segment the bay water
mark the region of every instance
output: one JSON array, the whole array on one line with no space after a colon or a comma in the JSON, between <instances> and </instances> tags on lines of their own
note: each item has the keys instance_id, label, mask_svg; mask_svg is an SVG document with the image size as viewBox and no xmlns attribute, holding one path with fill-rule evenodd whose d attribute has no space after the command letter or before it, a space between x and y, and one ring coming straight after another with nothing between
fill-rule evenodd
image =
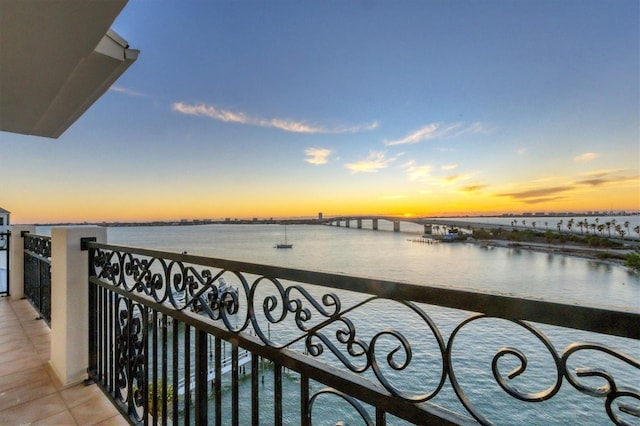
<instances>
[{"instance_id":1,"label":"bay water","mask_svg":"<svg viewBox=\"0 0 640 426\"><path fill-rule=\"evenodd\" d=\"M380 230L310 225L287 225L287 240L294 245L292 249L275 249L275 245L284 240L284 227L280 225L244 224L144 227L109 227L108 232L109 243L172 251L256 263L366 277L424 285L433 285L566 303L634 311L640 309L640 276L624 267L565 255L543 253L513 248L487 247L468 243L426 244L411 242L422 234L422 226L402 223L403 232L395 233L389 230L391 225L380 221ZM473 321L456 339L454 365L457 378L472 403L494 424L609 424L603 400L581 394L564 381L558 395L546 402L526 403L507 396L495 382L491 372L491 359L501 347L512 346L524 351L529 362L522 386L526 392L540 392L556 383L555 365L548 351L538 339L519 326L503 320L486 320ZM350 317L357 326L357 335L365 340L386 328L394 328L410 338L413 352L412 367L395 376L389 375L398 388L413 394L429 393L438 383L441 364L419 363L419 358L438 360L439 352L423 321L398 304L375 301ZM542 325L536 326L550 339L559 354L570 343L577 341L593 341L607 345L635 358L640 359L640 345L637 341ZM612 372L618 384L637 389L640 378L637 368L596 351L582 357L576 356L578 366L599 367ZM314 424L332 424L345 419L351 424L362 422L342 400L328 398L328 403L315 403L313 412ZM424 311L433 319L446 342L454 327L471 314L433 306L423 306ZM299 409L299 376L288 371L284 382L286 424L297 424ZM431 402L452 410L465 413L450 386L446 386ZM267 425L272 421L272 407L269 397L260 405ZM247 422L250 414L250 400L241 398L241 417ZM500 370L505 374L519 364L505 358ZM267 393L273 388L271 374L266 374L262 385ZM241 384L241 394L250 395L249 380ZM601 386L604 380L584 379L590 385ZM230 408L230 392L225 392L224 403ZM404 424L390 415L389 424ZM323 359L332 362L330 354L323 354ZM323 387L314 383L313 392ZM283 333L295 331L283 326ZM352 300L345 294L343 302Z\"/></svg>"}]
</instances>

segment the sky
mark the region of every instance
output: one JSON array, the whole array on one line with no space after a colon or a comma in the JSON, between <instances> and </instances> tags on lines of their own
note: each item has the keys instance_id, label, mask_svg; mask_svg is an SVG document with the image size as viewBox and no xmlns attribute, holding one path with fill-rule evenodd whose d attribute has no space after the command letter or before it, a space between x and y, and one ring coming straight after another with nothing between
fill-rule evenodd
<instances>
[{"instance_id":1,"label":"sky","mask_svg":"<svg viewBox=\"0 0 640 426\"><path fill-rule=\"evenodd\" d=\"M406 1L192 1L131 0L111 27L140 53L139 58L90 109L57 140L0 132L0 206L12 212L12 223L29 223L292 217L349 214L378 214L411 216L537 212L640 210L640 17L638 0Z\"/></svg>"}]
</instances>

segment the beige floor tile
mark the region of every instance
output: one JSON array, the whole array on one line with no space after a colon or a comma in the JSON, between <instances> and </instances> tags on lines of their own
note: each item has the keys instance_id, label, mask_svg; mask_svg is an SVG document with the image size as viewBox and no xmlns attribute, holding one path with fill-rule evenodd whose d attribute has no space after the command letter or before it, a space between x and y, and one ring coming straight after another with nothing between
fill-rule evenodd
<instances>
[{"instance_id":1,"label":"beige floor tile","mask_svg":"<svg viewBox=\"0 0 640 426\"><path fill-rule=\"evenodd\" d=\"M0 325L2 329L2 331L0 331L0 335L5 329L8 329L20 326L20 322L18 318L14 315L13 314L9 315L0 315Z\"/></svg>"},{"instance_id":2,"label":"beige floor tile","mask_svg":"<svg viewBox=\"0 0 640 426\"><path fill-rule=\"evenodd\" d=\"M25 353L31 353L35 352L35 348L30 344L20 344L21 350L14 350L0 353L0 364L6 363L12 361L18 360L24 358Z\"/></svg>"},{"instance_id":3,"label":"beige floor tile","mask_svg":"<svg viewBox=\"0 0 640 426\"><path fill-rule=\"evenodd\" d=\"M17 317L27 319L32 319L38 317L37 311L29 304L25 305L14 305L13 308L14 313Z\"/></svg>"},{"instance_id":4,"label":"beige floor tile","mask_svg":"<svg viewBox=\"0 0 640 426\"><path fill-rule=\"evenodd\" d=\"M49 378L45 376L44 378L33 382L28 382L20 386L12 388L1 393L0 394L0 410L4 410L45 396L50 395L56 392L55 387L50 382Z\"/></svg>"},{"instance_id":5,"label":"beige floor tile","mask_svg":"<svg viewBox=\"0 0 640 426\"><path fill-rule=\"evenodd\" d=\"M118 414L119 413L116 407L104 395L100 394L95 396L83 403L70 409L71 413L79 425L93 425L108 419Z\"/></svg>"},{"instance_id":6,"label":"beige floor tile","mask_svg":"<svg viewBox=\"0 0 640 426\"><path fill-rule=\"evenodd\" d=\"M71 408L84 403L91 399L97 395L104 396L101 390L98 386L94 384L86 386L82 383L63 390L60 392L61 396L69 408Z\"/></svg>"},{"instance_id":7,"label":"beige floor tile","mask_svg":"<svg viewBox=\"0 0 640 426\"><path fill-rule=\"evenodd\" d=\"M43 363L47 363L49 362L51 358L50 349L45 349L41 350L36 352L36 353Z\"/></svg>"},{"instance_id":8,"label":"beige floor tile","mask_svg":"<svg viewBox=\"0 0 640 426\"><path fill-rule=\"evenodd\" d=\"M44 378L50 379L45 367L38 367L36 368L2 376L0 376L0 392L3 392L26 383L39 381Z\"/></svg>"},{"instance_id":9,"label":"beige floor tile","mask_svg":"<svg viewBox=\"0 0 640 426\"><path fill-rule=\"evenodd\" d=\"M8 315L4 316L0 316L0 327L5 328L21 327L20 326L20 322L15 315Z\"/></svg>"},{"instance_id":10,"label":"beige floor tile","mask_svg":"<svg viewBox=\"0 0 640 426\"><path fill-rule=\"evenodd\" d=\"M50 349L50 342L44 342L38 343L32 342L33 346L34 347L36 351L41 352Z\"/></svg>"},{"instance_id":11,"label":"beige floor tile","mask_svg":"<svg viewBox=\"0 0 640 426\"><path fill-rule=\"evenodd\" d=\"M18 328L14 328L3 330L0 335L0 344L4 342L5 341L15 339L16 337L21 338L26 338L28 339L23 330L22 327L16 327Z\"/></svg>"},{"instance_id":12,"label":"beige floor tile","mask_svg":"<svg viewBox=\"0 0 640 426\"><path fill-rule=\"evenodd\" d=\"M61 397L56 393L41 398L0 411L0 425L12 425L27 424L53 416L66 410L66 407Z\"/></svg>"},{"instance_id":13,"label":"beige floor tile","mask_svg":"<svg viewBox=\"0 0 640 426\"><path fill-rule=\"evenodd\" d=\"M51 332L49 327L46 322L40 320L34 321L26 322L22 324L25 332L29 337L36 336L47 335Z\"/></svg>"},{"instance_id":14,"label":"beige floor tile","mask_svg":"<svg viewBox=\"0 0 640 426\"><path fill-rule=\"evenodd\" d=\"M42 321L36 321L37 314L29 302L22 300L10 301L0 298L0 426L26 424L32 423L38 425L86 425L100 423L104 425L124 425L128 424L108 399L96 385L85 386L81 385L64 388L51 369L49 362L51 336L49 327Z\"/></svg>"},{"instance_id":15,"label":"beige floor tile","mask_svg":"<svg viewBox=\"0 0 640 426\"><path fill-rule=\"evenodd\" d=\"M23 353L26 351L33 350L33 345L28 340L26 341L22 339L17 339L12 341L6 342L0 345L0 356L6 353L15 352L17 351Z\"/></svg>"},{"instance_id":16,"label":"beige floor tile","mask_svg":"<svg viewBox=\"0 0 640 426\"><path fill-rule=\"evenodd\" d=\"M69 411L67 410L57 414L37 421L31 424L31 426L76 426L77 424L75 420Z\"/></svg>"},{"instance_id":17,"label":"beige floor tile","mask_svg":"<svg viewBox=\"0 0 640 426\"><path fill-rule=\"evenodd\" d=\"M0 363L0 376L1 376L35 368L43 365L44 361L34 353L29 353L31 354L26 354L20 359L4 363Z\"/></svg>"},{"instance_id":18,"label":"beige floor tile","mask_svg":"<svg viewBox=\"0 0 640 426\"><path fill-rule=\"evenodd\" d=\"M121 415L119 414L117 415L112 417L102 422L98 423L99 426L127 426L129 425L128 421Z\"/></svg>"},{"instance_id":19,"label":"beige floor tile","mask_svg":"<svg viewBox=\"0 0 640 426\"><path fill-rule=\"evenodd\" d=\"M28 337L31 342L35 345L44 344L50 344L51 338L50 330L48 333L44 334L37 335L31 336Z\"/></svg>"}]
</instances>

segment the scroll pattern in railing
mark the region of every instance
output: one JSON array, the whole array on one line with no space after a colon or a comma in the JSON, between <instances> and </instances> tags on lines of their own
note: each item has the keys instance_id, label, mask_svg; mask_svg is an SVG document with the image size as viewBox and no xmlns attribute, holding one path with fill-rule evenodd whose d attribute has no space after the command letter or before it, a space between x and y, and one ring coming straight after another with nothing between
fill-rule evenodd
<instances>
[{"instance_id":1,"label":"scroll pattern in railing","mask_svg":"<svg viewBox=\"0 0 640 426\"><path fill-rule=\"evenodd\" d=\"M0 297L9 296L10 294L10 275L9 271L10 267L10 240L11 234L9 230L5 232L0 232Z\"/></svg>"},{"instance_id":2,"label":"scroll pattern in railing","mask_svg":"<svg viewBox=\"0 0 640 426\"><path fill-rule=\"evenodd\" d=\"M563 421L567 406L580 405L578 412L591 421L608 420L616 424L640 423L640 392L637 386L640 364L637 358L640 314L564 305L432 287L427 287L130 248L90 243L90 330L90 374L133 421L167 421L206 424L211 412L217 425L229 414L231 424L282 424L284 418L295 425L358 420L367 424L385 424L388 418L399 418L415 424L438 423L521 423ZM221 365L223 341L229 342L234 360L229 386L223 386ZM249 386L239 379L238 356L239 347L252 353ZM189 376L195 371L195 389L178 394L178 382ZM213 396L208 394L207 370L214 367ZM597 343L582 343L574 337L601 340ZM564 342L565 349L558 352L553 340ZM263 381L266 359L269 373L267 386ZM266 398L265 385L273 392L273 398ZM291 388L298 390L292 406Z\"/></svg>"},{"instance_id":3,"label":"scroll pattern in railing","mask_svg":"<svg viewBox=\"0 0 640 426\"><path fill-rule=\"evenodd\" d=\"M45 320L47 324L51 324L51 237L45 236L35 235L26 232L22 234L24 239L24 295L29 300L39 313L41 318Z\"/></svg>"}]
</instances>

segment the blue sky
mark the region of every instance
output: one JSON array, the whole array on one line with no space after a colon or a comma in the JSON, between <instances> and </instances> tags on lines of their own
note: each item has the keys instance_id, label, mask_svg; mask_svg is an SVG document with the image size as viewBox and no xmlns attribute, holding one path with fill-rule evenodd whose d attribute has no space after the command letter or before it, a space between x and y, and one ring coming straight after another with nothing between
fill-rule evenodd
<instances>
[{"instance_id":1,"label":"blue sky","mask_svg":"<svg viewBox=\"0 0 640 426\"><path fill-rule=\"evenodd\" d=\"M90 110L57 140L2 133L0 137L11 161L0 172L2 182L1 205L14 213L14 221L187 219L192 218L308 216L338 213L434 214L536 211L640 209L639 86L639 7L637 1L270 1L130 1L112 27L140 53L139 59Z\"/></svg>"}]
</instances>

